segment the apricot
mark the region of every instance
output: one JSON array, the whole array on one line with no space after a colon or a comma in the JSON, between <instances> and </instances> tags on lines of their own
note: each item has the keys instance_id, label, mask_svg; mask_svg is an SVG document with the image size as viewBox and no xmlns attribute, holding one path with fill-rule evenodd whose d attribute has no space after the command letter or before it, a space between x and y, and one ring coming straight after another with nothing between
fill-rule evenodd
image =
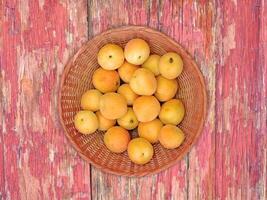
<instances>
[{"instance_id":1,"label":"apricot","mask_svg":"<svg viewBox=\"0 0 267 200\"><path fill-rule=\"evenodd\" d=\"M142 122L146 122L151 121L157 117L160 111L160 104L158 100L153 96L141 96L136 99L133 104L133 108L134 112L137 117L138 121Z\"/></svg>"},{"instance_id":2,"label":"apricot","mask_svg":"<svg viewBox=\"0 0 267 200\"><path fill-rule=\"evenodd\" d=\"M126 60L130 63L136 65L140 65L144 63L147 58L148 58L150 53L150 49L148 44L145 40L137 38L129 41L128 42L125 47L124 50L124 55Z\"/></svg>"},{"instance_id":3,"label":"apricot","mask_svg":"<svg viewBox=\"0 0 267 200\"><path fill-rule=\"evenodd\" d=\"M162 76L168 79L172 79L176 78L182 73L183 67L183 61L181 57L176 53L172 52L170 52L165 54L160 58L159 63L159 71Z\"/></svg>"},{"instance_id":4,"label":"apricot","mask_svg":"<svg viewBox=\"0 0 267 200\"><path fill-rule=\"evenodd\" d=\"M96 131L98 127L98 120L96 116L92 111L85 110L83 111L79 111L74 117L74 125L75 127L80 133L85 134L90 134Z\"/></svg>"},{"instance_id":5,"label":"apricot","mask_svg":"<svg viewBox=\"0 0 267 200\"><path fill-rule=\"evenodd\" d=\"M154 119L154 120L147 122L140 122L138 126L138 135L143 138L147 139L150 143L154 143L158 142L158 136L161 129L163 125L161 121L158 119Z\"/></svg>"},{"instance_id":6,"label":"apricot","mask_svg":"<svg viewBox=\"0 0 267 200\"><path fill-rule=\"evenodd\" d=\"M160 56L156 54L151 54L153 55L150 55L146 61L142 64L142 67L147 69L151 71L156 76L160 74L158 66L160 58Z\"/></svg>"},{"instance_id":7,"label":"apricot","mask_svg":"<svg viewBox=\"0 0 267 200\"><path fill-rule=\"evenodd\" d=\"M87 110L95 111L99 110L99 101L101 96L102 96L101 92L99 92L99 91L95 89L90 89L92 90L88 90L82 95L81 100L81 107L82 109Z\"/></svg>"},{"instance_id":8,"label":"apricot","mask_svg":"<svg viewBox=\"0 0 267 200\"><path fill-rule=\"evenodd\" d=\"M127 110L127 104L126 100L121 94L115 93L106 93L100 97L100 111L103 116L108 119L117 119L121 117L126 114Z\"/></svg>"},{"instance_id":9,"label":"apricot","mask_svg":"<svg viewBox=\"0 0 267 200\"><path fill-rule=\"evenodd\" d=\"M98 119L99 125L98 130L103 131L105 131L112 127L116 124L116 120L115 119L113 120L105 118L100 112L99 110L98 112L97 110L96 115Z\"/></svg>"},{"instance_id":10,"label":"apricot","mask_svg":"<svg viewBox=\"0 0 267 200\"><path fill-rule=\"evenodd\" d=\"M135 71L135 69L136 71L139 67L136 65L131 64L126 61L118 68L118 72L120 77L125 83L129 83L132 76Z\"/></svg>"},{"instance_id":11,"label":"apricot","mask_svg":"<svg viewBox=\"0 0 267 200\"><path fill-rule=\"evenodd\" d=\"M128 149L127 148L127 147L130 140L130 136L128 131L127 130L123 128L118 126L114 126L109 129L108 130L104 135L104 143L109 150L115 153L121 153Z\"/></svg>"},{"instance_id":12,"label":"apricot","mask_svg":"<svg viewBox=\"0 0 267 200\"><path fill-rule=\"evenodd\" d=\"M182 130L176 126L172 125L164 125L160 131L159 136L159 141L162 146L168 149L173 149L178 147L181 145L185 138L185 136Z\"/></svg>"},{"instance_id":13,"label":"apricot","mask_svg":"<svg viewBox=\"0 0 267 200\"><path fill-rule=\"evenodd\" d=\"M92 79L93 84L96 89L103 93L111 92L115 92L118 88L120 86L120 82L119 73L118 75L117 71L111 70L107 70L100 68L98 68L94 73Z\"/></svg>"},{"instance_id":14,"label":"apricot","mask_svg":"<svg viewBox=\"0 0 267 200\"><path fill-rule=\"evenodd\" d=\"M114 70L118 68L123 64L124 60L124 54L123 49L119 46L115 44L106 44L100 49L97 56L98 64L103 68L107 70Z\"/></svg>"},{"instance_id":15,"label":"apricot","mask_svg":"<svg viewBox=\"0 0 267 200\"><path fill-rule=\"evenodd\" d=\"M185 113L185 109L183 104L180 100L176 99L172 99L164 103L161 108L159 116L160 120L165 124L168 124L177 125L183 120Z\"/></svg>"},{"instance_id":16,"label":"apricot","mask_svg":"<svg viewBox=\"0 0 267 200\"><path fill-rule=\"evenodd\" d=\"M143 68L140 68L135 71L130 81L130 86L131 88L136 94L141 95L151 95L155 93L157 86L157 82L155 77L153 73L147 69Z\"/></svg>"},{"instance_id":17,"label":"apricot","mask_svg":"<svg viewBox=\"0 0 267 200\"><path fill-rule=\"evenodd\" d=\"M176 95L178 88L178 84L176 79L167 79L160 75L156 78L157 80L157 89L155 93L155 98L156 96L158 100L162 102L167 101L171 99Z\"/></svg>"},{"instance_id":18,"label":"apricot","mask_svg":"<svg viewBox=\"0 0 267 200\"><path fill-rule=\"evenodd\" d=\"M132 108L128 108L128 109L127 113L123 116L121 118L117 119L118 124L122 127L128 130L131 130L137 127L138 125L138 121L134 112Z\"/></svg>"},{"instance_id":19,"label":"apricot","mask_svg":"<svg viewBox=\"0 0 267 200\"><path fill-rule=\"evenodd\" d=\"M129 157L131 161L137 164L145 164L149 162L152 158L154 153L153 147L146 139L142 138L136 138L134 139L133 139L129 142L127 150L128 154Z\"/></svg>"},{"instance_id":20,"label":"apricot","mask_svg":"<svg viewBox=\"0 0 267 200\"><path fill-rule=\"evenodd\" d=\"M119 87L117 92L125 97L126 100L128 105L132 105L134 100L139 96L135 93L134 93L129 84L124 84Z\"/></svg>"}]
</instances>

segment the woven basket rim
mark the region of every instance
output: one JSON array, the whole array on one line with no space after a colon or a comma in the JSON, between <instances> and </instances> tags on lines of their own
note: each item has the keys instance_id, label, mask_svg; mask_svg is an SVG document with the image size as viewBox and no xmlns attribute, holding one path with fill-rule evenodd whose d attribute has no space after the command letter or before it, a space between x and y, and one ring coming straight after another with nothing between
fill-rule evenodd
<instances>
[{"instance_id":1,"label":"woven basket rim","mask_svg":"<svg viewBox=\"0 0 267 200\"><path fill-rule=\"evenodd\" d=\"M184 48L177 42L169 36L157 30L150 27L133 25L128 26L122 26L114 28L109 29L105 31L95 35L86 42L80 48L69 60L65 66L61 76L60 87L58 93L58 107L60 122L63 127L64 133L67 137L69 141L78 153L78 155L98 169L99 169L106 173L122 176L131 177L140 177L153 175L165 170L176 164L179 161L187 154L188 154L192 147L194 146L203 130L206 118L207 112L207 95L205 83L204 78L195 60L188 51ZM188 146L184 152L183 152L175 159L163 166L154 170L154 171L138 173L123 173L106 168L94 162L83 154L79 147L73 140L70 135L69 135L62 116L62 109L61 105L62 95L62 90L66 76L67 76L71 68L72 64L82 52L86 50L87 46L91 39L98 37L102 37L102 36L111 32L128 30L130 29L137 31L139 30L156 33L164 39L168 41L182 49L192 61L194 69L195 69L198 75L202 89L204 106L203 104L203 116L199 128L194 137L192 143Z\"/></svg>"}]
</instances>

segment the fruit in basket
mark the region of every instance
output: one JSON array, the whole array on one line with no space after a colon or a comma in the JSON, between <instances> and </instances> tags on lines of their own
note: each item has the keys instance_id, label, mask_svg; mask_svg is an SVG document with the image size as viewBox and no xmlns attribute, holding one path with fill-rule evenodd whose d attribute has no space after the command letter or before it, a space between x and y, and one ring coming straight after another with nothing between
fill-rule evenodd
<instances>
[{"instance_id":1,"label":"fruit in basket","mask_svg":"<svg viewBox=\"0 0 267 200\"><path fill-rule=\"evenodd\" d=\"M142 96L140 97L139 97L134 101L133 106L134 113L136 114L138 121L142 122L146 122L151 121L157 117L160 111L160 104L158 100L153 96Z\"/></svg>"},{"instance_id":2,"label":"fruit in basket","mask_svg":"<svg viewBox=\"0 0 267 200\"><path fill-rule=\"evenodd\" d=\"M104 135L104 143L109 150L115 153L121 153L128 149L127 148L127 147L130 140L130 136L129 132L125 129L121 127L117 126L115 126L108 129L108 130Z\"/></svg>"},{"instance_id":3,"label":"fruit in basket","mask_svg":"<svg viewBox=\"0 0 267 200\"><path fill-rule=\"evenodd\" d=\"M99 101L101 96L102 96L101 92L99 92L99 91L95 89L90 89L92 90L88 90L82 95L81 100L81 107L82 109L87 110L95 111L99 110Z\"/></svg>"},{"instance_id":4,"label":"fruit in basket","mask_svg":"<svg viewBox=\"0 0 267 200\"><path fill-rule=\"evenodd\" d=\"M124 54L123 49L119 46L115 44L106 44L100 49L97 56L98 64L103 68L107 70L114 70L118 68L123 64L124 60Z\"/></svg>"},{"instance_id":5,"label":"fruit in basket","mask_svg":"<svg viewBox=\"0 0 267 200\"><path fill-rule=\"evenodd\" d=\"M155 54L150 55L150 48L147 42L142 39L136 38L128 41L124 49L115 44L105 44L99 51L97 55L97 60L100 67L93 73L92 82L95 89L88 90L81 96L81 108L84 110L77 113L74 118L74 124L76 129L83 134L90 134L97 130L106 131L104 135L104 145L112 152L117 153L121 153L127 150L130 160L135 163L140 165L148 163L152 159L154 152L152 144L159 142L164 147L170 149L176 148L181 145L185 138L183 131L176 126L181 122L185 114L185 109L183 104L179 99L174 99L178 89L178 84L175 78L180 75L183 69L183 62L181 58L177 53L171 52L167 53L162 56ZM132 130L137 128L139 137L131 140L128 130ZM120 85L121 79L125 84ZM161 108L160 102L164 102Z\"/></svg>"},{"instance_id":6,"label":"fruit in basket","mask_svg":"<svg viewBox=\"0 0 267 200\"><path fill-rule=\"evenodd\" d=\"M147 69L151 71L153 73L154 73L155 76L158 76L160 74L159 71L158 65L159 63L160 56L156 54L151 54L153 55L150 55L146 61L142 64L142 67Z\"/></svg>"},{"instance_id":7,"label":"fruit in basket","mask_svg":"<svg viewBox=\"0 0 267 200\"><path fill-rule=\"evenodd\" d=\"M159 71L162 76L168 79L173 79L178 77L181 73L183 69L183 61L181 57L176 53L172 52L168 52L161 57L159 61Z\"/></svg>"},{"instance_id":8,"label":"fruit in basket","mask_svg":"<svg viewBox=\"0 0 267 200\"><path fill-rule=\"evenodd\" d=\"M98 119L99 125L98 130L103 131L105 131L112 127L116 124L116 120L115 119L111 120L113 119L108 119L103 116L100 112L101 111L97 111L96 114L96 115Z\"/></svg>"},{"instance_id":9,"label":"fruit in basket","mask_svg":"<svg viewBox=\"0 0 267 200\"><path fill-rule=\"evenodd\" d=\"M167 79L160 75L156 78L157 80L157 89L155 93L155 98L156 96L158 100L162 102L167 101L171 99L176 95L178 87L178 84L176 79Z\"/></svg>"},{"instance_id":10,"label":"fruit in basket","mask_svg":"<svg viewBox=\"0 0 267 200\"><path fill-rule=\"evenodd\" d=\"M118 88L120 86L120 82L119 73L118 75L117 71L111 70L107 70L100 68L98 68L94 73L92 79L93 84L96 89L103 93L111 92L115 92Z\"/></svg>"},{"instance_id":11,"label":"fruit in basket","mask_svg":"<svg viewBox=\"0 0 267 200\"><path fill-rule=\"evenodd\" d=\"M98 127L98 120L96 116L92 111L85 110L83 111L79 111L74 117L74 125L75 127L80 133L85 134L90 134L96 131Z\"/></svg>"},{"instance_id":12,"label":"fruit in basket","mask_svg":"<svg viewBox=\"0 0 267 200\"><path fill-rule=\"evenodd\" d=\"M119 87L117 92L125 97L126 100L128 105L132 105L134 100L139 96L135 93L134 93L129 84L124 84Z\"/></svg>"},{"instance_id":13,"label":"fruit in basket","mask_svg":"<svg viewBox=\"0 0 267 200\"><path fill-rule=\"evenodd\" d=\"M143 138L147 139L150 143L154 143L158 142L158 136L161 129L163 125L161 121L158 119L154 119L154 120L147 122L140 122L138 126L138 135Z\"/></svg>"},{"instance_id":14,"label":"fruit in basket","mask_svg":"<svg viewBox=\"0 0 267 200\"><path fill-rule=\"evenodd\" d=\"M126 114L127 110L127 102L125 98L120 94L111 92L112 93L107 93L101 96L100 99L100 111L103 116L108 119L117 119L121 117Z\"/></svg>"},{"instance_id":15,"label":"fruit in basket","mask_svg":"<svg viewBox=\"0 0 267 200\"><path fill-rule=\"evenodd\" d=\"M135 71L135 69L136 71L139 67L136 65L131 64L126 61L118 68L118 72L120 77L125 83L129 83L132 76Z\"/></svg>"},{"instance_id":16,"label":"fruit in basket","mask_svg":"<svg viewBox=\"0 0 267 200\"><path fill-rule=\"evenodd\" d=\"M183 104L180 100L176 99L172 99L164 103L161 108L159 115L160 120L165 124L168 124L177 125L183 120L185 113L185 109Z\"/></svg>"},{"instance_id":17,"label":"fruit in basket","mask_svg":"<svg viewBox=\"0 0 267 200\"><path fill-rule=\"evenodd\" d=\"M148 44L145 40L137 38L130 40L126 45L124 49L124 55L126 60L130 63L136 65L140 65L144 63L145 61L149 56L150 52L150 48Z\"/></svg>"},{"instance_id":18,"label":"fruit in basket","mask_svg":"<svg viewBox=\"0 0 267 200\"><path fill-rule=\"evenodd\" d=\"M153 73L147 69L143 68L140 68L135 71L130 81L130 86L131 88L136 94L141 95L152 95L155 93L157 86L157 82L155 77Z\"/></svg>"},{"instance_id":19,"label":"fruit in basket","mask_svg":"<svg viewBox=\"0 0 267 200\"><path fill-rule=\"evenodd\" d=\"M128 130L131 130L137 127L138 125L138 121L134 112L132 108L128 108L128 110L126 114L117 120L118 124L122 127Z\"/></svg>"},{"instance_id":20,"label":"fruit in basket","mask_svg":"<svg viewBox=\"0 0 267 200\"><path fill-rule=\"evenodd\" d=\"M182 130L176 126L172 125L165 125L161 130L159 136L159 141L162 146L168 149L173 149L178 147L181 145L185 138L185 136Z\"/></svg>"},{"instance_id":21,"label":"fruit in basket","mask_svg":"<svg viewBox=\"0 0 267 200\"><path fill-rule=\"evenodd\" d=\"M154 153L153 147L150 143L150 142L143 138L137 138L133 139L129 142L127 150L128 154L129 157L131 161L137 164L145 164L149 162L152 158Z\"/></svg>"}]
</instances>

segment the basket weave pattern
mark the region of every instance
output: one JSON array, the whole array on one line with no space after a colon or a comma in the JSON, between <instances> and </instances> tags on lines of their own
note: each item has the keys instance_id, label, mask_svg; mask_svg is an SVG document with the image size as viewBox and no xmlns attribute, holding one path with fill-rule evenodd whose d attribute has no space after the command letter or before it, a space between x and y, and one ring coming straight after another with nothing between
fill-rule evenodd
<instances>
[{"instance_id":1,"label":"basket weave pattern","mask_svg":"<svg viewBox=\"0 0 267 200\"><path fill-rule=\"evenodd\" d=\"M107 31L98 35L86 43L75 55L69 62L65 68L62 77L61 86L59 94L59 111L61 122L67 136L75 148L80 154L85 159L97 167L107 172L119 175L134 176L142 176L152 174L160 171L169 167L182 158L189 150L196 140L202 130L206 113L206 96L205 87L202 75L199 70L195 62L189 54L179 45L174 41L165 35L157 31L144 27L131 26L129 27L124 27ZM74 127L74 116L80 109L80 100L83 93L88 89L93 88L92 79L93 72L99 67L97 60L97 53L102 46L108 43L115 43L123 47L129 40L137 37L145 40L150 44L151 53L162 55L167 52L173 51L178 53L183 58L184 64L184 69L181 75L177 79L179 84L179 88L176 97L183 101L186 111L184 119L178 126L184 131L186 138L182 145L176 149L170 150L165 149L158 143L154 145L154 155L151 161L144 165L137 165L130 161L126 152L119 154L111 153L105 146L103 140L103 132L99 131L89 135L80 134ZM132 137L136 137L137 133L132 131Z\"/></svg>"}]
</instances>

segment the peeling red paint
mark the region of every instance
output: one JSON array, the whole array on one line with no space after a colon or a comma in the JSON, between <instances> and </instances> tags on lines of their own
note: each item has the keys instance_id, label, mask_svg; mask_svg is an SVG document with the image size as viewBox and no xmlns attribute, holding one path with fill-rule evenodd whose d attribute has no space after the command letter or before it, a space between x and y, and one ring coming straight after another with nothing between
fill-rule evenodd
<instances>
[{"instance_id":1,"label":"peeling red paint","mask_svg":"<svg viewBox=\"0 0 267 200\"><path fill-rule=\"evenodd\" d=\"M3 50L1 51L2 55L2 64L1 68L5 73L6 79L2 82L10 81L11 91L10 105L10 110L6 110L5 106L4 104L5 119L4 117L5 122L6 130L3 134L3 153L5 154L4 158L5 184L5 197L9 194L6 190L14 192L9 192L10 197L13 199L19 199L19 187L17 184L12 186L6 184L6 182L13 183L17 182L18 178L18 169L17 165L18 157L17 157L19 142L19 138L14 129L15 125L16 112L17 112L16 104L18 97L18 86L17 81L18 77L16 73L14 73L16 70L16 61L17 53L15 47L20 44L19 29L17 21L18 21L18 11L16 8L16 3L13 1L4 1L2 5L3 5L3 10L2 35Z\"/></svg>"},{"instance_id":2,"label":"peeling red paint","mask_svg":"<svg viewBox=\"0 0 267 200\"><path fill-rule=\"evenodd\" d=\"M86 194L87 198L89 198L90 194L88 188L90 188L90 182L87 182L85 181L83 176L90 176L90 171L89 167L85 169L81 162L78 162L73 168L74 183L72 189L73 192L77 193L82 192ZM84 169L85 174L82 174L79 172L83 171Z\"/></svg>"},{"instance_id":3,"label":"peeling red paint","mask_svg":"<svg viewBox=\"0 0 267 200\"><path fill-rule=\"evenodd\" d=\"M28 6L29 4L29 18L28 20L32 23L28 27L23 33L23 36L26 50L30 51L38 49L45 49L48 51L53 51L54 47L57 46L59 47L59 57L62 61L63 55L63 51L66 47L66 40L62 40L62 38L65 38L65 31L68 25L67 11L60 2L56 1L45 1L44 7L40 8L38 1L34 0L30 0ZM58 23L52 23L56 21Z\"/></svg>"},{"instance_id":4,"label":"peeling red paint","mask_svg":"<svg viewBox=\"0 0 267 200\"><path fill-rule=\"evenodd\" d=\"M214 95L215 82L211 81L207 87L210 89L210 104L213 105L210 109L211 117L207 119L211 125L207 125L203 134L195 148L192 149L193 153L173 167L152 177L147 177L140 179L130 179L122 177L117 178L98 171L93 168L92 175L92 186L93 194L97 194L96 198L100 198L107 195L114 199L188 199L211 199L214 194L214 135ZM135 10L137 7L141 10L147 9L145 4L138 7L136 3L130 7L125 3L117 3L121 5L114 5L114 7L122 7L120 14L124 19L116 17L117 13L107 9L104 5L102 1L93 1L90 10L93 23L93 29L92 33L96 34L109 28L130 22L132 24L144 24L148 20L148 24L154 28L158 28L180 42L192 55L196 55L196 58L203 70L206 71L205 76L209 79L213 80L212 76L215 74L215 70L214 45L213 31L215 22L212 20L214 15L214 4L204 3L199 4L187 1L181 2L164 1L160 4L155 1L151 1L149 7L150 11L143 12L148 14L140 19L131 17L135 15ZM131 192L125 194L121 192L121 188L127 188ZM195 24L200 16L203 22L196 26ZM122 11L127 8L127 12ZM198 180L194 180L197 176ZM210 71L208 73L207 67ZM105 4L109 5L110 2Z\"/></svg>"},{"instance_id":5,"label":"peeling red paint","mask_svg":"<svg viewBox=\"0 0 267 200\"><path fill-rule=\"evenodd\" d=\"M235 45L229 50L224 50L223 54L219 54L219 57L224 59L217 65L218 86L223 85L222 89L218 87L216 96L218 102L216 111L217 119L216 123L219 128L216 137L216 193L220 199L227 199L237 197L241 199L259 199L263 198L264 193L258 191L259 184L263 184L262 182L266 181L266 177L263 173L264 165L266 168L266 160L264 164L266 150L261 149L266 145L266 139L264 142L264 131L266 134L266 127L262 124L256 125L265 119L257 113L263 113L266 117L266 110L264 110L264 101L261 97L262 89L266 87L263 81L267 74L263 74L263 66L265 66L259 56L259 35L261 30L260 25L260 5L256 5L256 2L239 2L237 7L233 4L219 3L220 12L226 14L221 18L222 22L221 33L222 37L228 37L228 39L222 41L231 42L228 32L230 27L233 25L235 35L234 39ZM222 48L229 47L228 43L223 43ZM235 9L235 13L230 11Z\"/></svg>"},{"instance_id":6,"label":"peeling red paint","mask_svg":"<svg viewBox=\"0 0 267 200\"><path fill-rule=\"evenodd\" d=\"M265 1L239 1L233 0L228 2L216 1L136 1L90 1L24 0L2 0L0 4L0 73L1 93L0 108L2 112L0 127L0 199L88 199L92 198L126 199L266 199L267 130L266 126L267 76L267 5ZM122 177L106 174L95 168L90 169L90 165L82 160L68 142L58 121L57 104L57 94L62 70L68 59L78 47L90 37L107 29L127 24L148 25L160 30L175 39L193 55L204 75L208 94L208 113L204 130L199 140L187 156L173 167L156 175L139 179Z\"/></svg>"},{"instance_id":7,"label":"peeling red paint","mask_svg":"<svg viewBox=\"0 0 267 200\"><path fill-rule=\"evenodd\" d=\"M75 3L63 1L53 1L45 0L42 6L36 1L31 0L23 2L9 0L0 2L1 26L0 44L1 62L1 92L5 98L1 98L1 110L3 110L3 125L1 122L1 138L0 153L5 156L0 159L1 170L0 187L0 199L54 199L74 196L83 197L82 193L90 193L90 168L89 164L73 158L74 150L69 146L58 121L57 104L56 98L62 69L67 60L66 53L71 54L73 50L87 40L86 1L80 1ZM77 194L70 192L75 183L71 179L74 173L70 166L80 164L80 176L87 184L81 188L77 185ZM58 186L58 180L63 180L62 185ZM84 24L86 28L77 28L74 32L74 27L84 27ZM73 49L67 49L69 44ZM74 10L78 9L79 13Z\"/></svg>"}]
</instances>

